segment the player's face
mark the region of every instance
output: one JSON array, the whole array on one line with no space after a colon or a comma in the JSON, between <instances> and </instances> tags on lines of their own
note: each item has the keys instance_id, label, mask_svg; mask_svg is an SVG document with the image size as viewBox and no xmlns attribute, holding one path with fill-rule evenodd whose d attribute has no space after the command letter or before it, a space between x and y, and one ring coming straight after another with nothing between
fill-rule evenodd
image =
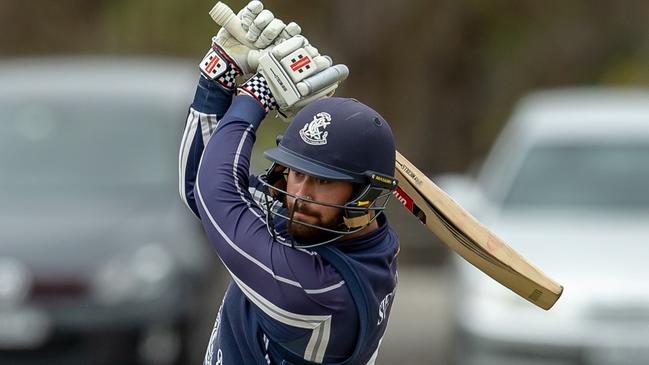
<instances>
[{"instance_id":1,"label":"player's face","mask_svg":"<svg viewBox=\"0 0 649 365\"><path fill-rule=\"evenodd\" d=\"M309 199L326 203L341 205L345 204L351 197L353 190L352 184L348 182L322 180L290 169L288 174L286 191L291 194ZM287 196L287 203L290 215L294 211L293 219L325 228L340 229L342 209L297 200L291 196ZM294 223L290 225L290 233L297 241L306 242L316 242L324 240L332 235L316 228Z\"/></svg>"}]
</instances>

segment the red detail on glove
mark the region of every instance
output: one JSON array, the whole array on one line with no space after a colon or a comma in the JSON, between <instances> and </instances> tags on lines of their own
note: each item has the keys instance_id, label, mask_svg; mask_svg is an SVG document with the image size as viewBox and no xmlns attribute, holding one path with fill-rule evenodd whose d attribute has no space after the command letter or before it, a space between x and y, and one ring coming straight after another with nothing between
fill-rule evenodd
<instances>
[{"instance_id":1,"label":"red detail on glove","mask_svg":"<svg viewBox=\"0 0 649 365\"><path fill-rule=\"evenodd\" d=\"M220 58L215 54L214 56L205 69L207 73L211 73L216 66L220 60Z\"/></svg>"},{"instance_id":2,"label":"red detail on glove","mask_svg":"<svg viewBox=\"0 0 649 365\"><path fill-rule=\"evenodd\" d=\"M290 65L290 68L293 70L291 71L296 71L301 68L307 65L311 62L311 59L307 56L306 56L302 58Z\"/></svg>"}]
</instances>

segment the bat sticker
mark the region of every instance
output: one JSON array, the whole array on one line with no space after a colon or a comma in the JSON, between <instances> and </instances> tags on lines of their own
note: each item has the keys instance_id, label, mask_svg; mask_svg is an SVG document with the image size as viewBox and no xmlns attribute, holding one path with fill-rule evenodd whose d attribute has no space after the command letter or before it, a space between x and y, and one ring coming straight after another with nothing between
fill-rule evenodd
<instances>
[{"instance_id":1,"label":"bat sticker","mask_svg":"<svg viewBox=\"0 0 649 365\"><path fill-rule=\"evenodd\" d=\"M422 224L426 224L426 216L424 212L414 203L413 199L409 196L398 186L393 192L393 194L398 201L408 210L419 219Z\"/></svg>"}]
</instances>

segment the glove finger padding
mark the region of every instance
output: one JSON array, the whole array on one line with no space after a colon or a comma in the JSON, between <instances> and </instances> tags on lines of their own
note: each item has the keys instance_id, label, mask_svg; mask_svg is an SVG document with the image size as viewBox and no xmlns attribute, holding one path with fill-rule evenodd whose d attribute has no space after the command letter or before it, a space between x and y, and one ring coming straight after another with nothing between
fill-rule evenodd
<instances>
[{"instance_id":1,"label":"glove finger padding","mask_svg":"<svg viewBox=\"0 0 649 365\"><path fill-rule=\"evenodd\" d=\"M282 29L281 28L278 36L277 34L274 43L277 44L282 43L287 40L299 35L301 31L301 29L299 25L293 22L291 22ZM252 50L248 55L247 61L250 68L253 69L257 69L259 64L259 58L265 53L270 52L270 43L265 47L259 47L266 49ZM272 38L275 33L276 24L274 26L272 21L262 32L259 39L263 38L267 40ZM297 49L300 41L296 41L289 47L292 49ZM303 38L302 42L308 42L304 37L298 36Z\"/></svg>"},{"instance_id":2,"label":"glove finger padding","mask_svg":"<svg viewBox=\"0 0 649 365\"><path fill-rule=\"evenodd\" d=\"M328 68L296 84L297 89L303 97L309 96L334 84L338 84L347 78L349 74L349 70L347 66L343 64L339 64Z\"/></svg>"},{"instance_id":3,"label":"glove finger padding","mask_svg":"<svg viewBox=\"0 0 649 365\"><path fill-rule=\"evenodd\" d=\"M331 57L324 55L318 55L313 57L313 61L315 65L315 67L319 70L323 70L327 68L332 66L333 62L331 58Z\"/></svg>"},{"instance_id":4,"label":"glove finger padding","mask_svg":"<svg viewBox=\"0 0 649 365\"><path fill-rule=\"evenodd\" d=\"M264 29L270 24L273 19L275 19L274 14L270 11L265 8L262 12L257 15L251 24L246 35L246 39L253 44L259 37Z\"/></svg>"},{"instance_id":5,"label":"glove finger padding","mask_svg":"<svg viewBox=\"0 0 649 365\"><path fill-rule=\"evenodd\" d=\"M349 76L349 70L347 66L343 64L337 64L301 82L296 85L303 97L294 104L286 108L280 109L280 115L284 121L289 122L297 112L305 106L312 102L323 98L332 96L339 85L343 81Z\"/></svg>"},{"instance_id":6,"label":"glove finger padding","mask_svg":"<svg viewBox=\"0 0 649 365\"><path fill-rule=\"evenodd\" d=\"M267 47L272 44L281 32L285 29L286 25L280 19L274 18L262 31L257 40L254 44L255 47L262 49Z\"/></svg>"},{"instance_id":7,"label":"glove finger padding","mask_svg":"<svg viewBox=\"0 0 649 365\"><path fill-rule=\"evenodd\" d=\"M330 85L325 88L315 92L314 94L304 97L297 102L293 105L289 107L284 109L280 109L280 115L286 122L290 122L291 119L305 106L315 101L323 98L332 96L339 85L339 81L335 83Z\"/></svg>"},{"instance_id":8,"label":"glove finger padding","mask_svg":"<svg viewBox=\"0 0 649 365\"><path fill-rule=\"evenodd\" d=\"M241 24L244 31L248 31L250 26L259 13L261 13L263 9L263 3L257 0L253 0L241 10L238 14L239 19L241 20Z\"/></svg>"},{"instance_id":9,"label":"glove finger padding","mask_svg":"<svg viewBox=\"0 0 649 365\"><path fill-rule=\"evenodd\" d=\"M297 35L274 47L271 52L276 59L282 59L287 56L291 53L298 49L303 47L309 44L307 39L301 35Z\"/></svg>"},{"instance_id":10,"label":"glove finger padding","mask_svg":"<svg viewBox=\"0 0 649 365\"><path fill-rule=\"evenodd\" d=\"M278 39L274 43L279 44L301 33L301 28L297 23L293 22L290 22L284 29L277 38Z\"/></svg>"}]
</instances>

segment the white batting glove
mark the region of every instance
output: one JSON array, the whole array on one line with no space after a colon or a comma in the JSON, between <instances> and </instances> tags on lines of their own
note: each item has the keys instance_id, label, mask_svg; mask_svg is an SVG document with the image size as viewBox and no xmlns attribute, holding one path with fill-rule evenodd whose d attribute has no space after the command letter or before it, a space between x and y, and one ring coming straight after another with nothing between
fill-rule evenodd
<instances>
[{"instance_id":1,"label":"white batting glove","mask_svg":"<svg viewBox=\"0 0 649 365\"><path fill-rule=\"evenodd\" d=\"M277 108L284 119L289 119L308 103L333 94L341 81L347 78L349 71L346 65L341 64L332 66L332 61L330 57L320 55L317 49L309 44L308 40L304 36L297 35L273 47L271 51L262 55L259 60L258 74L262 76ZM249 84L248 93L252 89L259 88L259 85ZM261 90L262 100L264 90ZM273 109L272 105L269 109Z\"/></svg>"},{"instance_id":2,"label":"white batting glove","mask_svg":"<svg viewBox=\"0 0 649 365\"><path fill-rule=\"evenodd\" d=\"M275 18L271 11L263 9L263 4L259 1L253 0L237 14L241 21L242 27L247 33L246 37L250 44L244 44L239 41L223 28L213 38L213 45L199 65L205 76L219 82L228 88L233 88L235 84L235 77L241 74L248 76L256 71L258 59L268 47L300 33L301 29L297 24L291 23L287 26L279 19Z\"/></svg>"}]
</instances>

